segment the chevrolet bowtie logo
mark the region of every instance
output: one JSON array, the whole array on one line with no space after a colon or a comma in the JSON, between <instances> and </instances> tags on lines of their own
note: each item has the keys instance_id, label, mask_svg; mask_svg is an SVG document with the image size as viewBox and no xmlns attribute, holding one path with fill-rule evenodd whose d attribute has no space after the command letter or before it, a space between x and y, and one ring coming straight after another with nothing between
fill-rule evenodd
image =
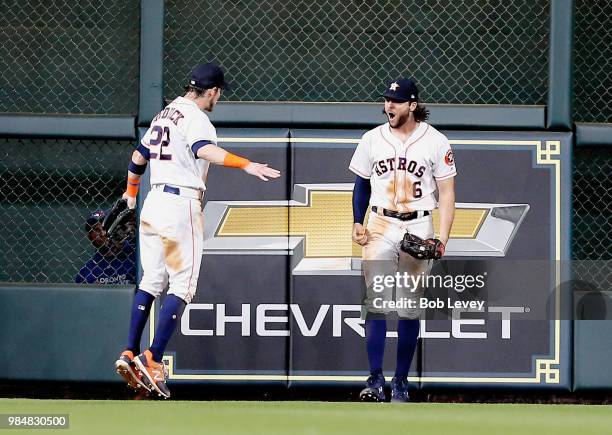
<instances>
[{"instance_id":1,"label":"chevrolet bowtie logo","mask_svg":"<svg viewBox=\"0 0 612 435\"><path fill-rule=\"evenodd\" d=\"M341 269L350 269L350 258L361 257L361 247L350 241L353 222L351 201L353 184L316 184L312 185L295 185L294 199L290 201L212 201L207 203L204 213L206 222L204 254L243 254L272 253L293 255L298 271L309 265L316 265L315 270L327 269L325 266L344 264ZM528 205L461 204L457 205L455 219L447 249L447 255L474 256L503 256L522 219L528 210ZM433 212L434 228L438 229L439 219L437 209Z\"/></svg>"}]
</instances>

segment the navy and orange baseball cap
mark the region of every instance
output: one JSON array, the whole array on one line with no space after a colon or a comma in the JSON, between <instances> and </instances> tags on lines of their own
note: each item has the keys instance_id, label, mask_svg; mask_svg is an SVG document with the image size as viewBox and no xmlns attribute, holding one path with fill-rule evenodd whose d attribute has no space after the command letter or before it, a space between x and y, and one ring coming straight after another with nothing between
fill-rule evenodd
<instances>
[{"instance_id":1,"label":"navy and orange baseball cap","mask_svg":"<svg viewBox=\"0 0 612 435\"><path fill-rule=\"evenodd\" d=\"M219 66L213 63L206 63L202 64L198 64L192 71L190 82L190 85L203 89L209 89L215 87L226 89L229 89L229 85L225 80L224 72Z\"/></svg>"},{"instance_id":2,"label":"navy and orange baseball cap","mask_svg":"<svg viewBox=\"0 0 612 435\"><path fill-rule=\"evenodd\" d=\"M386 89L382 96L399 102L419 101L419 94L417 86L413 80L406 78L399 78L392 81L388 84Z\"/></svg>"}]
</instances>

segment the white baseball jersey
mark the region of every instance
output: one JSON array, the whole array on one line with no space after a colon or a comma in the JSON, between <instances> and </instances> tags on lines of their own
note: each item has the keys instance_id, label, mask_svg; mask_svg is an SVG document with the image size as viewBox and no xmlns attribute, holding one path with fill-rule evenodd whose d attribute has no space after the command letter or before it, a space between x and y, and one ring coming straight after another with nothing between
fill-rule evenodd
<instances>
[{"instance_id":1,"label":"white baseball jersey","mask_svg":"<svg viewBox=\"0 0 612 435\"><path fill-rule=\"evenodd\" d=\"M217 143L216 130L205 113L192 101L183 97L178 97L173 101L153 119L151 125L141 141L142 145L150 149L150 171L151 185L160 184L168 184L205 190L205 182L210 162L202 159L196 159L192 150L192 145L199 141L206 141L213 144Z\"/></svg>"},{"instance_id":2,"label":"white baseball jersey","mask_svg":"<svg viewBox=\"0 0 612 435\"><path fill-rule=\"evenodd\" d=\"M436 181L446 179L456 175L453 153L447 138L433 127L425 122L420 122L408 139L404 142L392 134L388 122L365 133L359 143L350 162L349 169L362 178L370 179L371 189L370 205L402 212L418 210L431 210L437 207L434 195L437 188Z\"/></svg>"},{"instance_id":3,"label":"white baseball jersey","mask_svg":"<svg viewBox=\"0 0 612 435\"><path fill-rule=\"evenodd\" d=\"M193 144L200 141L216 144L217 140L216 131L209 119L194 102L179 96L154 118L149 129L142 139L142 144L150 149L150 176L152 189L147 195L141 212L139 229L140 257L143 273L139 288L158 298L169 281L168 294L173 294L189 303L196 291L202 257L203 241L203 215L200 199L194 199L193 192L183 192L183 187L204 190L209 162L195 157L192 148ZM180 189L173 193L152 187L161 184L169 184Z\"/></svg>"}]
</instances>

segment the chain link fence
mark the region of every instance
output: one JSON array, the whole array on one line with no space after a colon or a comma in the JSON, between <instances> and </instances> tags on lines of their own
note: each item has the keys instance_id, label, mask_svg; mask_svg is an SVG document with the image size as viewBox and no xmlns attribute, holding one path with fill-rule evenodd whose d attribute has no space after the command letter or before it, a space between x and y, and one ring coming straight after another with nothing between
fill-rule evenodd
<instances>
[{"instance_id":1,"label":"chain link fence","mask_svg":"<svg viewBox=\"0 0 612 435\"><path fill-rule=\"evenodd\" d=\"M232 101L376 101L385 81L403 74L417 78L424 100L431 103L540 104L546 103L549 2L485 0L446 2L428 0L348 2L335 1L265 0L257 2L167 0L165 12L164 80L166 97L180 93L194 63L214 60L223 65L236 88L225 96ZM136 0L29 2L0 1L0 55L5 63L0 79L0 112L128 114L137 113L140 2ZM85 222L93 211L108 208L124 189L125 163L133 146L132 142L3 138L0 166L0 217L4 230L0 236L0 281L60 283L73 282L87 261L93 259L96 249L86 235ZM577 269L577 278L588 278L597 266L612 258L612 187L609 176L612 169L612 156L604 147L576 150L573 177L573 259L590 261ZM601 0L576 0L574 114L576 121L612 122L612 43L608 29L612 24L612 4Z\"/></svg>"},{"instance_id":2,"label":"chain link fence","mask_svg":"<svg viewBox=\"0 0 612 435\"><path fill-rule=\"evenodd\" d=\"M59 0L55 1L33 0L2 0L0 4L0 58L4 61L0 78L0 112L35 113L45 113L136 114L138 106L138 76L139 62L140 0L85 0L79 1Z\"/></svg>"},{"instance_id":3,"label":"chain link fence","mask_svg":"<svg viewBox=\"0 0 612 435\"><path fill-rule=\"evenodd\" d=\"M612 3L604 0L576 0L575 28L574 67L574 98L573 105L575 121L590 122L612 122L612 34L609 30L612 26Z\"/></svg>"},{"instance_id":4,"label":"chain link fence","mask_svg":"<svg viewBox=\"0 0 612 435\"><path fill-rule=\"evenodd\" d=\"M136 258L133 249L127 246L111 251L100 249L96 257L96 249L87 237L86 222L90 214L96 210L109 208L123 192L125 186L126 162L133 148L132 142L65 140L38 140L2 138L0 142L2 149L0 164L0 218L3 228L0 238L0 282L59 283L75 282L77 276L88 260L94 260L81 273L85 278L76 281L91 281L95 278L115 277L100 283L129 281L128 277L116 277L127 273L123 269L134 268Z\"/></svg>"},{"instance_id":5,"label":"chain link fence","mask_svg":"<svg viewBox=\"0 0 612 435\"><path fill-rule=\"evenodd\" d=\"M511 2L500 0L463 0L448 2L427 0L347 2L336 0L313 1L290 0L264 0L256 2L167 0L166 4L165 27L164 91L167 97L175 97L186 83L192 66L203 61L215 61L222 65L236 88L223 97L231 101L377 101L387 81L402 75L414 76L421 88L423 100L430 103L501 104L545 104L547 89L547 67L549 1L516 0Z\"/></svg>"},{"instance_id":6,"label":"chain link fence","mask_svg":"<svg viewBox=\"0 0 612 435\"><path fill-rule=\"evenodd\" d=\"M612 154L608 148L599 148L579 148L574 152L573 173L573 197L572 242L573 260L581 260L574 262L574 278L579 280L590 281L597 277L601 277L598 283L605 290L612 288L612 274L610 268L612 257L612 195L612 180L609 175L612 171Z\"/></svg>"}]
</instances>

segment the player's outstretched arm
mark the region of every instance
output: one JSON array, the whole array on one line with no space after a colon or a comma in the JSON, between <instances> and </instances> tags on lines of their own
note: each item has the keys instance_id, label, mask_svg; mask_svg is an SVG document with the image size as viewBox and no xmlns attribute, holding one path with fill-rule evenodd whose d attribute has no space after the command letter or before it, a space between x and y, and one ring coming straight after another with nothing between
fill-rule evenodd
<instances>
[{"instance_id":1,"label":"player's outstretched arm","mask_svg":"<svg viewBox=\"0 0 612 435\"><path fill-rule=\"evenodd\" d=\"M277 178L281 175L280 171L270 167L266 164L252 162L245 158L230 153L224 149L213 144L207 144L197 150L197 157L203 159L210 161L211 163L225 166L239 168L251 175L255 176L264 181L269 181L270 178Z\"/></svg>"},{"instance_id":2,"label":"player's outstretched arm","mask_svg":"<svg viewBox=\"0 0 612 435\"><path fill-rule=\"evenodd\" d=\"M127 204L130 209L136 208L136 197L139 189L141 176L144 174L149 158L149 150L141 144L132 154L130 162L128 166L127 181L126 190L122 196L122 198L127 200Z\"/></svg>"}]
</instances>

